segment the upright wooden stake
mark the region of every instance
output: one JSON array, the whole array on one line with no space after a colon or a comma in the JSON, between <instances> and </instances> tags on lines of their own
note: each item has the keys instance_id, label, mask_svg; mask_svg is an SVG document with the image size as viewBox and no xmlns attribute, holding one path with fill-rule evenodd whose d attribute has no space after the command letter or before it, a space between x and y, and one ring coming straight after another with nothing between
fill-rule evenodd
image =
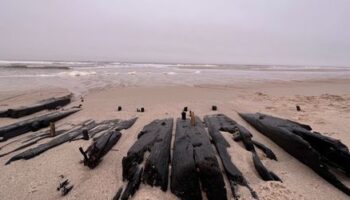
<instances>
[{"instance_id":1,"label":"upright wooden stake","mask_svg":"<svg viewBox=\"0 0 350 200\"><path fill-rule=\"evenodd\" d=\"M50 124L50 136L53 137L56 135L55 126L55 125L52 121Z\"/></svg>"},{"instance_id":2,"label":"upright wooden stake","mask_svg":"<svg viewBox=\"0 0 350 200\"><path fill-rule=\"evenodd\" d=\"M191 123L192 126L195 126L195 117L194 112L190 111Z\"/></svg>"}]
</instances>

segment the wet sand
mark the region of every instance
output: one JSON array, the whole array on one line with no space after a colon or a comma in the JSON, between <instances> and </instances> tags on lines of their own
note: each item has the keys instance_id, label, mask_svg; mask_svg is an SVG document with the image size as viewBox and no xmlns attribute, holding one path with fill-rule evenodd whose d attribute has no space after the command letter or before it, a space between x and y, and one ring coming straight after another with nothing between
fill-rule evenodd
<instances>
[{"instance_id":1,"label":"wet sand","mask_svg":"<svg viewBox=\"0 0 350 200\"><path fill-rule=\"evenodd\" d=\"M313 129L332 137L339 139L346 145L350 147L350 80L328 80L310 81L268 82L250 83L231 85L160 86L138 87L106 87L102 89L90 90L84 97L83 110L57 123L72 122L76 123L89 119L100 120L117 118L126 119L136 116L140 118L130 129L122 131L123 135L115 147L103 159L99 166L92 171L78 162L83 159L78 149L81 145L84 149L90 145L91 141L77 141L61 145L30 160L20 160L7 166L3 165L13 154L0 158L0 199L112 199L119 187L126 184L122 181L121 161L130 147L136 140L138 132L148 123L155 119L169 117L178 118L184 105L201 117L208 114L223 113L230 117L250 130L256 140L265 144L273 150L278 158L278 162L263 158L262 161L266 167L274 172L282 179L283 183L262 181L255 170L251 158L251 154L244 149L241 144L234 142L228 133L223 134L231 146L228 150L233 162L237 165L261 199L316 199L320 200L337 199L348 199L349 197L344 194L287 153L270 140L255 130L240 118L236 112L261 112L294 120L311 125ZM14 106L29 104L44 98L66 94L68 90L52 88L53 89L19 91L13 90L0 93L0 110ZM177 199L169 190L165 193L158 188L142 185L133 199ZM74 187L67 196L62 198L56 189L61 174L69 178ZM1 126L17 121L16 119L0 119ZM20 144L14 143L0 150L2 152L16 148ZM147 112L141 113L135 112L138 107L144 107ZM79 96L75 96L77 100L68 106L81 104ZM211 105L218 105L218 111L211 111ZM341 177L348 186L350 186L349 178ZM302 112L296 112L295 105L300 105ZM118 105L123 106L123 111L117 112ZM243 195L242 199L249 199L249 195ZM41 143L48 141L44 139Z\"/></svg>"}]
</instances>

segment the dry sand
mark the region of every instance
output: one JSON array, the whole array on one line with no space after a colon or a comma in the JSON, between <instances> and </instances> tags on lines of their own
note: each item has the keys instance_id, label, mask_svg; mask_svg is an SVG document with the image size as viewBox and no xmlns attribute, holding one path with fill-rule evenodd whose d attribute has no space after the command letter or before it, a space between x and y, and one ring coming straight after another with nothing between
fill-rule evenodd
<instances>
[{"instance_id":1,"label":"dry sand","mask_svg":"<svg viewBox=\"0 0 350 200\"><path fill-rule=\"evenodd\" d=\"M280 176L284 183L274 182L265 182L260 179L253 166L250 153L243 149L241 144L235 143L228 134L224 134L231 146L228 150L234 163L238 166L257 193L261 199L313 199L317 200L340 199L350 199L345 194L338 190L276 145L270 140L256 131L238 116L236 112L261 112L295 120L311 125L313 129L340 140L350 147L350 80L324 80L319 81L270 82L223 86L200 85L202 86L132 87L108 88L91 91L84 97L83 110L59 122L78 122L88 119L100 120L116 118L127 119L134 116L140 117L131 129L123 131L123 136L113 150L108 153L96 169L91 170L79 163L82 157L78 150L80 146L86 148L92 141L77 141L64 144L46 152L32 160L14 162L7 166L3 165L12 155L0 158L0 199L111 199L122 184L123 186L121 164L122 158L136 139L137 134L143 126L155 119L167 117L179 117L183 107L187 106L202 118L205 114L224 113L249 129L253 134L255 139L269 146L277 154L278 162L267 159L261 159L267 168L273 171ZM58 96L69 92L63 89L49 89L37 91L13 91L0 94L0 110L17 105L25 105L50 96ZM133 199L178 199L168 191L164 193L158 188L142 185ZM73 190L65 197L61 197L56 188L61 174L69 178L74 185ZM0 119L0 126L19 121L11 119ZM13 143L0 151L4 152L15 148L19 143ZM137 107L145 107L146 113L136 113ZM213 104L218 106L218 112L209 110ZM296 104L301 106L302 112L297 112L295 108ZM118 104L124 108L120 113L116 111ZM80 101L78 96L72 105L78 105ZM349 179L344 178L344 182L350 187ZM249 195L243 195L243 199L249 199Z\"/></svg>"}]
</instances>

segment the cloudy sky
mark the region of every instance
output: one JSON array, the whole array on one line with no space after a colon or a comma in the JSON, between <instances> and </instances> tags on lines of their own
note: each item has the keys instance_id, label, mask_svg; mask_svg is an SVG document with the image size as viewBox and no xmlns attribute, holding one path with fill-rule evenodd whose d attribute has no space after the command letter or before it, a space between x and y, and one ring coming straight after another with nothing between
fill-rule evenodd
<instances>
[{"instance_id":1,"label":"cloudy sky","mask_svg":"<svg viewBox=\"0 0 350 200\"><path fill-rule=\"evenodd\" d=\"M0 59L5 60L103 60L149 62L206 63L258 64L331 65L350 66L350 0L197 0L60 0L0 0Z\"/></svg>"}]
</instances>

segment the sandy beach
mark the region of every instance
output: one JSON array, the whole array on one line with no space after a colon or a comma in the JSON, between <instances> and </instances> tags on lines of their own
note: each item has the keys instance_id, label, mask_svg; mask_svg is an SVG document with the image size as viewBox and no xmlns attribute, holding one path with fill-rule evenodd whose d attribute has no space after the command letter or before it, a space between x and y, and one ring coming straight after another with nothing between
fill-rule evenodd
<instances>
[{"instance_id":1,"label":"sandy beach","mask_svg":"<svg viewBox=\"0 0 350 200\"><path fill-rule=\"evenodd\" d=\"M92 142L82 140L66 143L46 152L39 156L29 160L21 160L5 166L5 162L10 158L12 154L0 158L0 182L0 199L112 199L119 187L126 184L122 179L122 167L121 162L130 147L137 140L137 135L146 124L156 119L169 118L178 118L184 106L188 106L199 117L209 114L222 113L230 117L247 128L252 133L254 138L270 147L276 154L278 161L269 160L261 154L263 164L282 178L283 183L272 181L265 182L259 178L251 160L251 154L243 148L242 144L234 142L228 133L223 134L231 146L228 150L232 160L242 172L258 195L260 199L268 200L273 199L295 200L304 199L326 200L331 199L349 199L346 195L327 182L307 167L287 153L273 142L254 129L238 116L237 112L260 112L293 120L311 125L313 129L326 135L339 139L346 145L350 146L349 124L350 118L350 80L321 79L321 80L287 81L267 81L256 83L225 85L164 86L106 87L102 89L92 89L84 95L84 102L80 102L80 96L75 96L75 101L69 106L82 104L83 110L62 120L58 124L66 122L76 123L89 119L99 120L112 119L128 119L137 115L138 119L130 129L122 131L122 138L104 158L98 167L92 170L78 163L83 159L77 148L81 147L87 148ZM27 105L48 97L60 96L69 93L68 89L55 88L20 91L13 90L0 93L0 109L22 105ZM142 183L140 188L132 199L178 199L169 191L163 192L158 188L153 188ZM74 184L74 188L67 196L63 197L56 191L60 175L64 175ZM22 120L2 118L0 122L1 126ZM18 144L14 143L5 147L0 151L7 151L15 148ZM138 107L144 107L146 112L142 113L135 112ZM340 175L340 179L350 186L350 181ZM241 199L251 199L243 190ZM211 105L217 105L219 111L211 111ZM295 105L301 106L302 112L296 111ZM117 113L117 106L122 106L123 110ZM228 196L232 196L229 189ZM11 142L10 140L0 145ZM48 141L44 139L41 143Z\"/></svg>"}]
</instances>

